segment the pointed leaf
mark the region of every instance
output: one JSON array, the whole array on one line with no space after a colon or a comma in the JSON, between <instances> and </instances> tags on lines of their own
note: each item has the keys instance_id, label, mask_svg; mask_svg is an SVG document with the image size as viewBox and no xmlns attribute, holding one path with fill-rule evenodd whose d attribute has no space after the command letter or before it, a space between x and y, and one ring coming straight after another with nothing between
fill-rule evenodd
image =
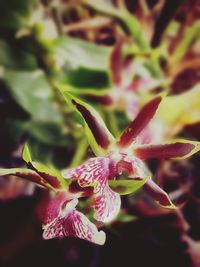
<instances>
[{"instance_id":1,"label":"pointed leaf","mask_svg":"<svg viewBox=\"0 0 200 267\"><path fill-rule=\"evenodd\" d=\"M23 160L27 163L31 162L32 160L30 151L28 147L28 146L27 142L24 147L24 148L22 156Z\"/></svg>"},{"instance_id":2,"label":"pointed leaf","mask_svg":"<svg viewBox=\"0 0 200 267\"><path fill-rule=\"evenodd\" d=\"M200 151L200 142L191 141L185 140L181 140L174 143L158 145L144 145L135 149L134 153L140 158L142 159L155 158L163 158L167 159L171 158L182 159L186 158Z\"/></svg>"},{"instance_id":3,"label":"pointed leaf","mask_svg":"<svg viewBox=\"0 0 200 267\"><path fill-rule=\"evenodd\" d=\"M161 96L159 96L150 101L145 105L144 106L136 117L124 131L121 135L118 144L121 147L126 147L130 145L136 138L140 133L148 124L152 118L155 114L158 107L161 101Z\"/></svg>"}]
</instances>

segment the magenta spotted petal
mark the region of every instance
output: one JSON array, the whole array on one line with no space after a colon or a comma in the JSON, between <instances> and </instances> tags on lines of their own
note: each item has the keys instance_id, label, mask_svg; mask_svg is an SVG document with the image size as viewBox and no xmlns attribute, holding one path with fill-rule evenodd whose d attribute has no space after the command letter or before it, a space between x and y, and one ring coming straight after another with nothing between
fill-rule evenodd
<instances>
[{"instance_id":1,"label":"magenta spotted petal","mask_svg":"<svg viewBox=\"0 0 200 267\"><path fill-rule=\"evenodd\" d=\"M110 189L107 182L109 178L115 177L116 173L115 162L111 158L103 157L99 157L95 158L91 158L85 163L75 168L63 172L63 176L66 178L74 178L78 180L79 184L83 187L94 186L93 199L92 205L94 209L95 213L95 219L104 222L108 222L114 219L119 212L121 203L120 196L116 193Z\"/></svg>"},{"instance_id":2,"label":"magenta spotted petal","mask_svg":"<svg viewBox=\"0 0 200 267\"><path fill-rule=\"evenodd\" d=\"M102 191L96 194L94 194L92 205L94 209L95 213L94 216L96 220L104 222L109 222L115 219L119 212L120 211L121 203L120 195L109 188L109 186L106 186Z\"/></svg>"},{"instance_id":3,"label":"magenta spotted petal","mask_svg":"<svg viewBox=\"0 0 200 267\"><path fill-rule=\"evenodd\" d=\"M64 221L64 235L67 236L77 237L81 239L87 240L91 242L96 244L103 245L105 242L105 233L102 231L98 231L96 226L92 223L89 220L85 215L78 211L74 210L75 211L70 212L66 219Z\"/></svg>"},{"instance_id":4,"label":"magenta spotted petal","mask_svg":"<svg viewBox=\"0 0 200 267\"><path fill-rule=\"evenodd\" d=\"M105 234L103 231L99 231L95 225L89 221L87 217L75 209L78 201L77 199L70 199L66 193L62 193L57 195L54 199L51 200L47 208L46 213L46 217L45 219L46 223L43 227L44 230L43 235L43 239L50 239L58 237L75 237L89 241L96 244L103 245L105 242Z\"/></svg>"},{"instance_id":5,"label":"magenta spotted petal","mask_svg":"<svg viewBox=\"0 0 200 267\"><path fill-rule=\"evenodd\" d=\"M109 178L110 174L112 171L114 176L114 167L112 170L112 163L110 159L105 157L98 157L96 158L92 158L83 164L75 168L70 169L63 172L63 177L66 178L71 178L78 179L80 186L85 187L90 186L94 186L94 193L96 193L100 191L105 187L107 179Z\"/></svg>"}]
</instances>

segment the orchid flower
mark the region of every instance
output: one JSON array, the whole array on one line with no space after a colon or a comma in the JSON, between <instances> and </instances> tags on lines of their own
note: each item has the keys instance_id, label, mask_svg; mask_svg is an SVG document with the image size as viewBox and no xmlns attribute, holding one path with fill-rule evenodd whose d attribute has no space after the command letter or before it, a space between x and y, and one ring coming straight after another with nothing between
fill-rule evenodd
<instances>
[{"instance_id":1,"label":"orchid flower","mask_svg":"<svg viewBox=\"0 0 200 267\"><path fill-rule=\"evenodd\" d=\"M58 87L62 87L64 90L71 91L73 94L82 95L94 102L99 103L106 107L121 111L125 111L127 117L131 120L137 115L139 111L143 101L141 94L149 91L162 83L161 79L154 79L151 75L141 62L136 62L131 58L123 55L123 47L126 41L119 39L113 49L110 56L110 66L109 70L111 86L108 90L100 90L100 91L92 89L79 89L66 85L58 85ZM162 124L160 128L160 121L158 120L148 125L138 139L138 142L143 143L148 143L151 141L157 141L161 140L164 134L164 128ZM156 126L161 130L159 131L154 131Z\"/></svg>"},{"instance_id":2,"label":"orchid flower","mask_svg":"<svg viewBox=\"0 0 200 267\"><path fill-rule=\"evenodd\" d=\"M130 124L122 133L119 138L115 139L109 131L103 121L95 110L90 106L79 100L65 91L63 95L67 101L70 101L81 115L85 122L86 132L90 145L97 157L90 159L80 166L68 170L64 170L62 174L64 178L77 180L79 185L84 188L89 186L94 188L92 199L92 206L95 212L94 216L96 220L103 222L109 222L115 219L120 209L120 196L112 186L112 182L117 181L117 177L124 173L129 179L142 181L139 187L143 185L145 190L162 206L169 208L175 208L170 200L166 192L162 189L152 180L149 172L143 161L150 158L163 158L167 159L172 158L185 158L195 153L200 150L200 143L192 141L182 140L167 144L155 145L141 145L136 142L139 135L148 125L150 121L154 116L162 98L159 96L145 104L134 120Z\"/></svg>"},{"instance_id":3,"label":"orchid flower","mask_svg":"<svg viewBox=\"0 0 200 267\"><path fill-rule=\"evenodd\" d=\"M43 238L46 239L50 239L58 237L76 237L101 245L105 244L105 233L102 231L98 231L96 226L92 223L89 220L84 214L76 210L76 206L78 203L78 199L70 196L65 192L57 194L57 196L49 202L46 210L46 214L44 215Z\"/></svg>"},{"instance_id":4,"label":"orchid flower","mask_svg":"<svg viewBox=\"0 0 200 267\"><path fill-rule=\"evenodd\" d=\"M60 237L75 237L86 240L99 245L103 245L105 242L105 233L102 231L98 231L96 225L91 222L84 214L80 212L75 208L78 203L78 197L83 196L90 193L89 189L85 194L83 189L80 193L76 186L74 189L74 185L72 182L71 184L66 182L57 170L47 167L40 163L33 161L31 157L30 152L27 145L25 145L23 153L23 158L27 164L28 168L22 168L0 169L0 176L9 175L14 175L18 177L23 178L30 181L35 183L45 188L54 192L53 196L45 205L43 213L43 239L50 239Z\"/></svg>"},{"instance_id":5,"label":"orchid flower","mask_svg":"<svg viewBox=\"0 0 200 267\"><path fill-rule=\"evenodd\" d=\"M73 96L67 91L62 91L64 96L76 109L81 115L85 122L85 127L88 140L96 156L75 168L65 170L61 173L54 169L50 168L32 160L29 149L25 146L22 158L26 161L28 168L0 169L0 175L15 175L33 182L54 192L54 196L47 205L44 213L43 238L48 239L59 237L77 237L101 245L105 243L105 232L99 231L94 223L90 222L86 215L75 209L79 198L84 197L91 199L91 206L94 211L94 217L97 221L104 222L109 222L115 219L119 212L121 204L120 195L132 193L143 186L146 191L162 206L169 208L174 208L173 204L165 191L161 188L151 179L151 175L144 162L145 159L152 158L175 158L179 159L188 157L200 150L200 143L195 141L179 140L173 143L158 145L142 145L137 143L137 139L153 117L161 101L160 95L143 106L143 107L136 117L118 138L114 138L107 128L103 121L96 111L91 107ZM126 178L120 179L124 174Z\"/></svg>"}]
</instances>

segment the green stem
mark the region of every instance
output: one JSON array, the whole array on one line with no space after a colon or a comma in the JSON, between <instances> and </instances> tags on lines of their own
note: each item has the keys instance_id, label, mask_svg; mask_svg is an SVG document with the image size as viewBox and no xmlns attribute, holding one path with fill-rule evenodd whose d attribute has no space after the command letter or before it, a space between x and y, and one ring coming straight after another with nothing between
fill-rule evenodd
<instances>
[{"instance_id":1,"label":"green stem","mask_svg":"<svg viewBox=\"0 0 200 267\"><path fill-rule=\"evenodd\" d=\"M179 43L176 48L174 53L173 54L170 59L170 65L173 65L179 62L183 58L192 42L200 36L199 31L200 33L200 20L197 20L192 26L187 29L184 36Z\"/></svg>"},{"instance_id":2,"label":"green stem","mask_svg":"<svg viewBox=\"0 0 200 267\"><path fill-rule=\"evenodd\" d=\"M107 123L108 127L111 132L115 137L119 136L120 132L119 131L117 122L116 117L116 116L113 110L109 110L105 112L105 116Z\"/></svg>"},{"instance_id":3,"label":"green stem","mask_svg":"<svg viewBox=\"0 0 200 267\"><path fill-rule=\"evenodd\" d=\"M87 138L83 138L83 139L77 142L78 143L77 146L75 154L71 162L70 167L74 167L80 164L82 161L86 152L87 146L88 148L88 143L86 139Z\"/></svg>"},{"instance_id":4,"label":"green stem","mask_svg":"<svg viewBox=\"0 0 200 267\"><path fill-rule=\"evenodd\" d=\"M52 16L54 21L59 35L60 35L64 34L62 21L60 9L59 10L58 4L54 4L56 3L52 4L51 11Z\"/></svg>"},{"instance_id":5,"label":"green stem","mask_svg":"<svg viewBox=\"0 0 200 267\"><path fill-rule=\"evenodd\" d=\"M138 20L134 15L129 13L125 6L123 5L119 8L118 9L111 5L110 5L103 1L98 1L84 0L84 3L98 12L111 16L119 20L125 25L127 29L133 37L139 47L143 50L149 50L149 46L145 37L142 31L142 29L141 25Z\"/></svg>"},{"instance_id":6,"label":"green stem","mask_svg":"<svg viewBox=\"0 0 200 267\"><path fill-rule=\"evenodd\" d=\"M111 5L107 4L103 1L98 1L84 0L84 3L98 12L111 16L119 20L124 24L131 35L135 41L139 49L144 53L151 53L152 50L146 39L140 23L136 17L128 11L124 5L121 5L118 9ZM148 67L154 76L159 78L163 77L163 73L161 68L159 64L159 58L153 59L155 58L150 58L149 62L147 64Z\"/></svg>"}]
</instances>

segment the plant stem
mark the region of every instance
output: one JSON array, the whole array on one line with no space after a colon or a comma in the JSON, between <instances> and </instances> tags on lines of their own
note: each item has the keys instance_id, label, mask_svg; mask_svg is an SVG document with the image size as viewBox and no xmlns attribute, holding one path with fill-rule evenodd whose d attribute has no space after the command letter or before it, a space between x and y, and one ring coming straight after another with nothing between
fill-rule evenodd
<instances>
[{"instance_id":1,"label":"plant stem","mask_svg":"<svg viewBox=\"0 0 200 267\"><path fill-rule=\"evenodd\" d=\"M87 146L88 148L88 143L86 139L87 138L81 138L83 139L77 142L77 146L76 151L70 165L70 167L74 167L80 164L82 161L86 152Z\"/></svg>"},{"instance_id":2,"label":"plant stem","mask_svg":"<svg viewBox=\"0 0 200 267\"><path fill-rule=\"evenodd\" d=\"M194 40L200 36L199 31L200 33L200 20L197 20L192 26L187 29L184 36L181 40L177 46L175 51L173 55L171 56L170 61L170 65L174 65L178 63L184 56L188 50L189 46L191 45Z\"/></svg>"}]
</instances>

